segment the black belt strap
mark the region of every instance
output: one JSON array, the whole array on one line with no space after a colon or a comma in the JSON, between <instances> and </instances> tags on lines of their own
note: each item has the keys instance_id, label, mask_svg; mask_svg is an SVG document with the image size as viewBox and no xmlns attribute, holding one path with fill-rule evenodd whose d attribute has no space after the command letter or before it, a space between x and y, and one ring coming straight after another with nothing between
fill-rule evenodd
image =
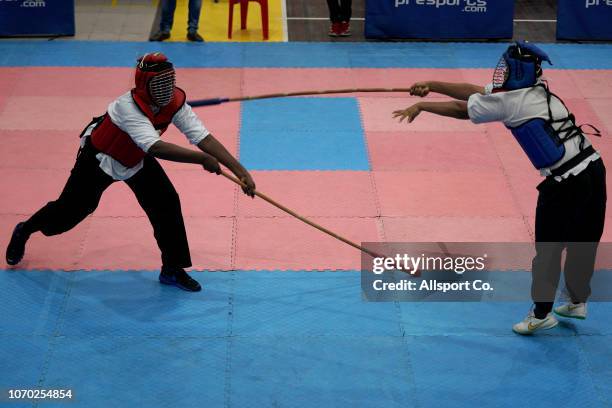
<instances>
[{"instance_id":1,"label":"black belt strap","mask_svg":"<svg viewBox=\"0 0 612 408\"><path fill-rule=\"evenodd\" d=\"M548 177L554 177L561 176L573 168L584 160L588 157L596 152L593 146L589 146L582 150L575 156L557 168L551 171L551 175Z\"/></svg>"},{"instance_id":2,"label":"black belt strap","mask_svg":"<svg viewBox=\"0 0 612 408\"><path fill-rule=\"evenodd\" d=\"M80 132L79 138L82 138L89 127L93 124L97 124L101 123L104 118L105 118L106 114L101 116L95 117L87 124L81 133Z\"/></svg>"}]
</instances>

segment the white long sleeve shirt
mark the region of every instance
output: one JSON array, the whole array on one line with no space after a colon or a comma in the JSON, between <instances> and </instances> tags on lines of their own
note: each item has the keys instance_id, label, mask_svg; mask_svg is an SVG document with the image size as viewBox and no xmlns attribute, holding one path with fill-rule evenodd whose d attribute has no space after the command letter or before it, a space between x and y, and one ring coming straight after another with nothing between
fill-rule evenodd
<instances>
[{"instance_id":1,"label":"white long sleeve shirt","mask_svg":"<svg viewBox=\"0 0 612 408\"><path fill-rule=\"evenodd\" d=\"M492 93L492 84L485 86L485 94L472 94L468 101L468 115L472 122L476 124L491 122L501 122L508 127L517 127L534 118L549 119L547 98L545 90L540 87L525 88L506 92ZM575 137L565 142L566 153L558 163L549 168L540 169L541 176L549 176L552 170L560 166L575 156L580 150L580 137ZM587 167L589 163L600 158L599 153L595 152L573 168L562 175L554 178L559 182L571 175L577 175ZM550 101L553 120L567 117L569 113L561 101L553 96ZM553 123L554 130L561 130L562 123ZM584 147L591 146L590 141L585 136Z\"/></svg>"},{"instance_id":2,"label":"white long sleeve shirt","mask_svg":"<svg viewBox=\"0 0 612 408\"><path fill-rule=\"evenodd\" d=\"M109 104L107 111L111 121L118 127L129 135L137 146L145 152L149 150L151 146L160 140L160 135L151 122L140 110L131 96L131 92L127 92ZM191 144L196 145L210 134L189 105L185 103L172 119L172 123L184 134ZM100 168L115 180L127 180L139 171L143 165L142 161L133 167L126 167L108 155L99 152L96 156L100 163ZM91 125L85 132L81 141L81 147L85 144L86 138L89 137L95 125Z\"/></svg>"}]
</instances>

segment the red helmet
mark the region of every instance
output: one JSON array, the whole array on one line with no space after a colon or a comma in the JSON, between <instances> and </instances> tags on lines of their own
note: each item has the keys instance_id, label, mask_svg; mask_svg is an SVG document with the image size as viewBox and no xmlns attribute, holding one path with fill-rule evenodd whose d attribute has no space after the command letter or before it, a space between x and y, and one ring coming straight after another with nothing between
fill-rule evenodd
<instances>
[{"instance_id":1,"label":"red helmet","mask_svg":"<svg viewBox=\"0 0 612 408\"><path fill-rule=\"evenodd\" d=\"M172 99L174 93L175 83L175 71L172 64L164 54L157 52L143 55L137 61L135 76L135 93L148 103L162 107L168 105Z\"/></svg>"}]
</instances>

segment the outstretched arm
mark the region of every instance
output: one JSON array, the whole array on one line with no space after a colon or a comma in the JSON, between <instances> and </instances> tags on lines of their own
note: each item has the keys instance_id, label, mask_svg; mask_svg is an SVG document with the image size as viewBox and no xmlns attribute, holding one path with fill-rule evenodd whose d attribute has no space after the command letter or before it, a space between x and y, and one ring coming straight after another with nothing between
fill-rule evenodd
<instances>
[{"instance_id":1,"label":"outstretched arm","mask_svg":"<svg viewBox=\"0 0 612 408\"><path fill-rule=\"evenodd\" d=\"M246 186L242 190L249 196L254 197L254 194L256 186L250 174L239 161L235 159L219 141L211 134L210 134L196 145L206 154L212 155L214 157L236 175Z\"/></svg>"},{"instance_id":2,"label":"outstretched arm","mask_svg":"<svg viewBox=\"0 0 612 408\"><path fill-rule=\"evenodd\" d=\"M184 104L182 108L173 118L173 122L182 133L186 136L190 143L196 145L202 151L197 153L205 155L215 160L220 162L236 175L245 185L242 190L249 196L254 197L255 189L255 184L252 178L248 172L225 148L204 126L188 104Z\"/></svg>"},{"instance_id":3,"label":"outstretched arm","mask_svg":"<svg viewBox=\"0 0 612 408\"><path fill-rule=\"evenodd\" d=\"M159 140L156 142L149 148L147 153L157 158L176 162L200 164L207 170L210 172L220 174L220 168L217 160L209 154L203 152L199 152L170 143Z\"/></svg>"},{"instance_id":4,"label":"outstretched arm","mask_svg":"<svg viewBox=\"0 0 612 408\"><path fill-rule=\"evenodd\" d=\"M448 102L420 102L411 106L408 109L393 111L393 118L400 118L400 122L406 119L409 124L423 111L430 112L439 115L465 120L469 119L467 105L467 103L462 101L452 101Z\"/></svg>"},{"instance_id":5,"label":"outstretched arm","mask_svg":"<svg viewBox=\"0 0 612 408\"><path fill-rule=\"evenodd\" d=\"M478 93L481 94L485 94L485 91L484 87L467 83L452 83L433 81L428 81L424 82L418 82L412 85L410 89L410 95L425 97L431 92L442 94L458 100L467 101L471 95Z\"/></svg>"}]
</instances>

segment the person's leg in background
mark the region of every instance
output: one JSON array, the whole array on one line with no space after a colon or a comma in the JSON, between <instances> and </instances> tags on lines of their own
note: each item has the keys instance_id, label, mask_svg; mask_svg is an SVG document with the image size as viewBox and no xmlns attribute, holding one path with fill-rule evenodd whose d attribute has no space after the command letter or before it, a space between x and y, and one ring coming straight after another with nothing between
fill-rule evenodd
<instances>
[{"instance_id":1,"label":"person's leg in background","mask_svg":"<svg viewBox=\"0 0 612 408\"><path fill-rule=\"evenodd\" d=\"M555 314L565 317L584 319L587 313L586 303L591 293L590 283L594 270L598 244L602 236L605 220L606 203L607 199L605 166L601 160L597 160L575 178L581 181L577 187L574 195L580 199L574 213L568 214L571 219L564 272L566 292L569 298L567 303L555 308Z\"/></svg>"},{"instance_id":2,"label":"person's leg in background","mask_svg":"<svg viewBox=\"0 0 612 408\"><path fill-rule=\"evenodd\" d=\"M341 12L341 8L338 0L327 0L329 10L331 25L329 30L328 35L332 37L336 37L340 35L341 25L342 25Z\"/></svg>"},{"instance_id":3,"label":"person's leg in background","mask_svg":"<svg viewBox=\"0 0 612 408\"><path fill-rule=\"evenodd\" d=\"M202 0L189 0L188 30L187 37L190 41L199 42L203 42L204 40L198 32L198 27L201 9L202 4Z\"/></svg>"},{"instance_id":4,"label":"person's leg in background","mask_svg":"<svg viewBox=\"0 0 612 408\"><path fill-rule=\"evenodd\" d=\"M201 291L201 286L182 269L192 265L182 212L179 197L171 182L161 166L154 158L147 156L144 160L143 168L126 182L130 189L134 192L139 203L145 212L153 228L154 235L161 252L162 266L160 276L160 282L177 286L184 290L193 291Z\"/></svg>"},{"instance_id":5,"label":"person's leg in background","mask_svg":"<svg viewBox=\"0 0 612 408\"><path fill-rule=\"evenodd\" d=\"M95 156L97 152L90 147L87 146L80 150L74 167L61 194L57 200L49 202L26 221L17 225L7 249L6 258L8 264L14 265L20 262L25 252L25 245L31 234L41 231L45 236L57 235L72 229L96 209L103 192L115 181L100 169L99 162Z\"/></svg>"},{"instance_id":6,"label":"person's leg in background","mask_svg":"<svg viewBox=\"0 0 612 408\"><path fill-rule=\"evenodd\" d=\"M158 31L152 35L149 39L151 41L163 41L170 38L170 34L173 24L174 15L176 7L176 0L161 0L161 10L160 27Z\"/></svg>"},{"instance_id":7,"label":"person's leg in background","mask_svg":"<svg viewBox=\"0 0 612 408\"><path fill-rule=\"evenodd\" d=\"M351 36L350 25L350 21L352 14L352 0L340 0L340 21L341 23L339 35L342 36Z\"/></svg>"}]
</instances>

